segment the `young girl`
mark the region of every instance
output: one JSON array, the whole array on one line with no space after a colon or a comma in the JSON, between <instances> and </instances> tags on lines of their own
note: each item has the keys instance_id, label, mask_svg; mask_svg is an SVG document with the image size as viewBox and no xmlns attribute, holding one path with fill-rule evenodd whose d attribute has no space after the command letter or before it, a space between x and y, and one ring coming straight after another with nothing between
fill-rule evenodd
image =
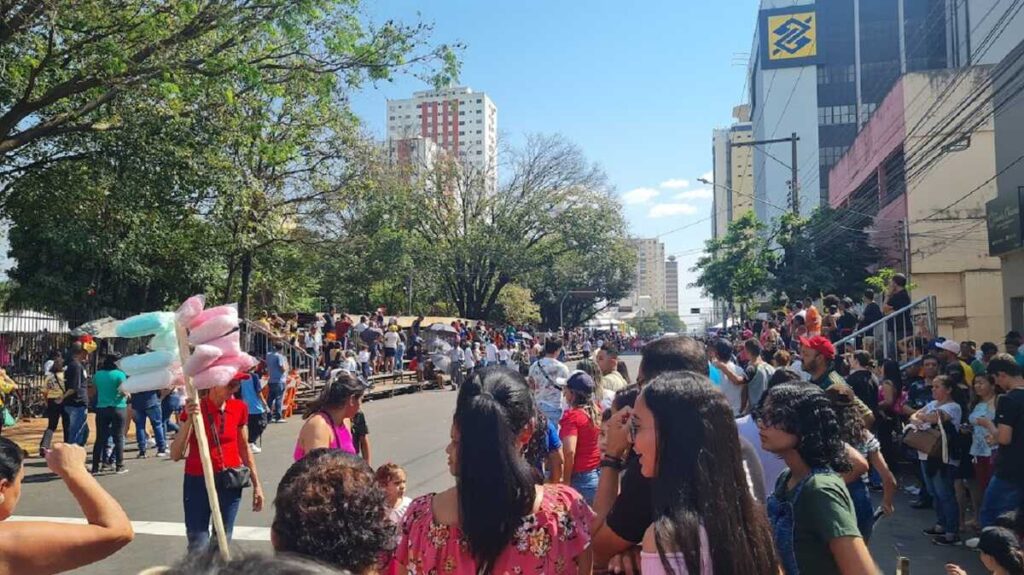
<instances>
[{"instance_id":1,"label":"young girl","mask_svg":"<svg viewBox=\"0 0 1024 575\"><path fill-rule=\"evenodd\" d=\"M564 397L568 407L560 422L560 434L565 463L563 471L563 483L569 484L581 494L589 505L593 503L599 480L599 465L601 458L599 439L601 425L600 416L594 397L596 385L593 378L585 372L577 371L570 376L565 385Z\"/></svg>"},{"instance_id":2,"label":"young girl","mask_svg":"<svg viewBox=\"0 0 1024 575\"><path fill-rule=\"evenodd\" d=\"M869 462L872 468L878 471L882 481L883 492L882 511L887 516L893 514L893 499L896 489L896 480L880 450L879 440L863 425L863 419L857 411L854 390L846 385L834 385L826 391L836 413L841 429L841 439L857 449ZM853 501L857 519L858 528L865 542L870 540L874 522L872 506L866 476L847 484L847 488Z\"/></svg>"},{"instance_id":3,"label":"young girl","mask_svg":"<svg viewBox=\"0 0 1024 575\"><path fill-rule=\"evenodd\" d=\"M389 510L388 517L389 521L397 527L392 548L396 548L401 538L401 528L405 514L412 501L409 497L405 496L406 486L406 472L398 465L390 462L381 466L376 470L375 477L378 484L385 492L387 506ZM394 575L398 569L398 562L390 552L385 559L382 575Z\"/></svg>"},{"instance_id":4,"label":"young girl","mask_svg":"<svg viewBox=\"0 0 1024 575\"><path fill-rule=\"evenodd\" d=\"M980 509L982 501L982 496L986 490L994 470L995 443L993 439L998 431L994 423L996 410L997 396L999 389L987 374L977 374L973 384L977 399L977 402L970 414L968 420L972 427L972 441L969 453L973 460L975 474L974 481L970 482L972 506L976 511Z\"/></svg>"},{"instance_id":5,"label":"young girl","mask_svg":"<svg viewBox=\"0 0 1024 575\"><path fill-rule=\"evenodd\" d=\"M365 379L369 379L371 372L371 364L370 366L371 357L368 346L364 344L359 344L358 361L362 374Z\"/></svg>"},{"instance_id":6,"label":"young girl","mask_svg":"<svg viewBox=\"0 0 1024 575\"><path fill-rule=\"evenodd\" d=\"M987 571L995 575L1024 575L1024 552L1016 535L1011 530L1001 527L990 527L982 531L977 548L980 552L980 558ZM954 564L946 564L946 575L968 575L964 569Z\"/></svg>"}]
</instances>

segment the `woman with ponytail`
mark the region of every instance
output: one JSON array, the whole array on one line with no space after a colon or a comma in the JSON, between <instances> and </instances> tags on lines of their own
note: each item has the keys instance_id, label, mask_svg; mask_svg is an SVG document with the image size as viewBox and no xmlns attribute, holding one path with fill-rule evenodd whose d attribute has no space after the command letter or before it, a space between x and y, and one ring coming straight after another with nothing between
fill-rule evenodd
<instances>
[{"instance_id":1,"label":"woman with ponytail","mask_svg":"<svg viewBox=\"0 0 1024 575\"><path fill-rule=\"evenodd\" d=\"M411 504L403 522L402 539L396 554L399 574L440 572L464 575L513 572L534 573L591 573L589 527L594 515L580 495L566 485L539 486L521 451L534 432L536 406L526 380L516 372L500 366L477 370L460 388L447 453L450 473L455 477L455 486L443 492L420 497Z\"/></svg>"},{"instance_id":2,"label":"woman with ponytail","mask_svg":"<svg viewBox=\"0 0 1024 575\"><path fill-rule=\"evenodd\" d=\"M580 493L589 504L593 504L599 480L599 466L601 458L599 442L601 423L601 416L595 403L595 392L597 385L594 379L584 371L575 371L567 380L563 394L568 408L563 415L559 426L564 460L563 475L563 482L570 485Z\"/></svg>"},{"instance_id":3,"label":"woman with ponytail","mask_svg":"<svg viewBox=\"0 0 1024 575\"><path fill-rule=\"evenodd\" d=\"M356 454L356 446L353 438L352 427L352 420L360 410L366 386L350 372L342 371L324 387L319 398L309 404L303 417L305 421L298 438L294 453L294 460L299 462L307 453L319 448L338 449L347 453Z\"/></svg>"}]
</instances>

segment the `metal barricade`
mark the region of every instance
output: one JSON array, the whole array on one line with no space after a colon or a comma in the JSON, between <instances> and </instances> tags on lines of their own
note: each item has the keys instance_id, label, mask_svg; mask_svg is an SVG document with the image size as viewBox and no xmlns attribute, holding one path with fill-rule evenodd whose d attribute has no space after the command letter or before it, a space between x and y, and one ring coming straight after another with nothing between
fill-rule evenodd
<instances>
[{"instance_id":1,"label":"metal barricade","mask_svg":"<svg viewBox=\"0 0 1024 575\"><path fill-rule=\"evenodd\" d=\"M877 321L837 341L835 345L841 354L848 344L852 344L855 349L862 349L871 353L874 358L879 361L895 359L905 368L917 363L927 351L927 344L937 336L936 307L936 299L934 295L919 299L901 310L896 310Z\"/></svg>"}]
</instances>

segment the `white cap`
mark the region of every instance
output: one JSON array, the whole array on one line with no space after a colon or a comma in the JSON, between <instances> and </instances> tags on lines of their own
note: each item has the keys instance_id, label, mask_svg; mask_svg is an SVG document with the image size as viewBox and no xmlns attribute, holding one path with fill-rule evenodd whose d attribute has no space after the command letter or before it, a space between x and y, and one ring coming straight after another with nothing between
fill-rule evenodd
<instances>
[{"instance_id":1,"label":"white cap","mask_svg":"<svg viewBox=\"0 0 1024 575\"><path fill-rule=\"evenodd\" d=\"M941 349L956 354L960 354L960 345L956 342L952 340L947 339L940 344Z\"/></svg>"}]
</instances>

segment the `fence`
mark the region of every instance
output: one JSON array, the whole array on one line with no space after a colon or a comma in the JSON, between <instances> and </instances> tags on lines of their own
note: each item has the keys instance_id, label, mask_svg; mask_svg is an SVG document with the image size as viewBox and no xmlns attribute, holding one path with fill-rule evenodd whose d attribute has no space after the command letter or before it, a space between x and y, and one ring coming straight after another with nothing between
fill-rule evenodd
<instances>
[{"instance_id":1,"label":"fence","mask_svg":"<svg viewBox=\"0 0 1024 575\"><path fill-rule=\"evenodd\" d=\"M926 352L928 343L937 336L936 313L936 296L929 296L914 302L902 309L898 310L836 342L836 350L842 350L847 343L855 343L857 348L872 352L873 357L880 360L897 359L903 369L917 363Z\"/></svg>"}]
</instances>

